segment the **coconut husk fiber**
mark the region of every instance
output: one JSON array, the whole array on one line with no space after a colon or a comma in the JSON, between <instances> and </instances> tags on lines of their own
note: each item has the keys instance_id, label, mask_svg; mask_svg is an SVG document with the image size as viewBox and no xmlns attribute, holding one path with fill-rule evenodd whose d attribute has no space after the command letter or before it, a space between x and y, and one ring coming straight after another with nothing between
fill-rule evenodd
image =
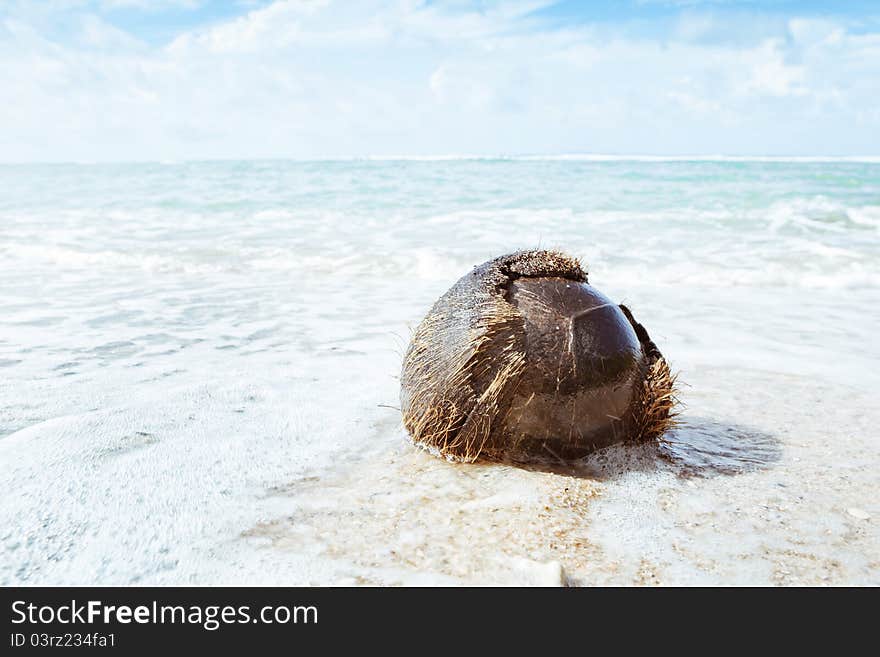
<instances>
[{"instance_id":1,"label":"coconut husk fiber","mask_svg":"<svg viewBox=\"0 0 880 657\"><path fill-rule=\"evenodd\" d=\"M415 443L452 460L527 460L540 457L577 458L609 444L653 440L672 426L676 401L673 374L645 328L637 322L628 308L616 305L589 284L579 261L555 250L530 250L498 257L479 266L463 277L437 301L415 331L403 361L401 381L401 407L404 425Z\"/></svg>"}]
</instances>

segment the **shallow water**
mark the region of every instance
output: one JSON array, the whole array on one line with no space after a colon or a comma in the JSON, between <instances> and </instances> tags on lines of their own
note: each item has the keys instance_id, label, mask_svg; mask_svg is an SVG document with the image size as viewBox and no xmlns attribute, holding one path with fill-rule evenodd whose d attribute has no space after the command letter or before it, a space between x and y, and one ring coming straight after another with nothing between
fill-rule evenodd
<instances>
[{"instance_id":1,"label":"shallow water","mask_svg":"<svg viewBox=\"0 0 880 657\"><path fill-rule=\"evenodd\" d=\"M880 583L878 404L880 350L880 162L506 160L263 162L1 166L0 182L0 479L12 493L0 503L0 583L643 583ZM607 450L580 463L527 468L449 464L412 448L400 428L396 378L408 335L437 296L473 266L501 253L538 246L559 247L585 260L593 286L633 308L684 382L681 424L658 446Z\"/></svg>"}]
</instances>

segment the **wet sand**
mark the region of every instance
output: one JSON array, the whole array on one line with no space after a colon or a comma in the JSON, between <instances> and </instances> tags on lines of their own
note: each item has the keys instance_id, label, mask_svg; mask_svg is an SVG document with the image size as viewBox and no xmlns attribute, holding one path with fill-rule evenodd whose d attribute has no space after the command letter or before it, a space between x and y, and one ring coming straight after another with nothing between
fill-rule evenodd
<instances>
[{"instance_id":1,"label":"wet sand","mask_svg":"<svg viewBox=\"0 0 880 657\"><path fill-rule=\"evenodd\" d=\"M791 395L783 414L762 412L760 395L731 396L726 408L717 408L713 419L685 412L662 446L613 447L572 464L550 462L532 466L450 463L401 442L373 452L343 472L304 478L272 493L289 500L291 514L256 525L244 535L279 558L305 550L337 564L334 583L377 585L412 584L595 585L778 584L801 585L880 584L880 534L877 530L878 504L864 494L877 479L873 453L865 453L848 437L872 429L880 419L863 392L866 415L853 418L829 409L829 396L858 397L859 391L838 387L819 391L813 382L792 377L784 382ZM708 389L723 374L728 387L736 384L736 370L691 372L691 380ZM716 418L733 413L754 419L750 427ZM690 407L701 407L701 394L689 394ZM824 445L832 427L837 440ZM812 458L820 449L828 460Z\"/></svg>"}]
</instances>

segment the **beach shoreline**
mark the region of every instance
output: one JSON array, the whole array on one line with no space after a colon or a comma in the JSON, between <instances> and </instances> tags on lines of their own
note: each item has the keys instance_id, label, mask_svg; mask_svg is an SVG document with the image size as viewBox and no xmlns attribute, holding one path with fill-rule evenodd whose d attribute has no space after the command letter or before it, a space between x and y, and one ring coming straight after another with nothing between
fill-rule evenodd
<instances>
[{"instance_id":1,"label":"beach shoreline","mask_svg":"<svg viewBox=\"0 0 880 657\"><path fill-rule=\"evenodd\" d=\"M878 478L880 351L872 333L880 321L880 165L868 162L558 161L301 162L2 167L0 209L0 477L12 492L0 506L0 584L531 585L807 585L880 584ZM682 423L663 446L612 448L568 468L447 463L410 445L400 424L398 374L411 332L440 294L475 265L516 248L560 248L583 260L592 285L633 310L681 378Z\"/></svg>"}]
</instances>

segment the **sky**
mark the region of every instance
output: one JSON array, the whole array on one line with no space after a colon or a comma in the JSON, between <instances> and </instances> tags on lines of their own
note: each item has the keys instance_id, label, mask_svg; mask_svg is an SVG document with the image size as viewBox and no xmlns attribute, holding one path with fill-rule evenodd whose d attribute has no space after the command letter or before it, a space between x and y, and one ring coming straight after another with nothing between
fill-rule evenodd
<instances>
[{"instance_id":1,"label":"sky","mask_svg":"<svg viewBox=\"0 0 880 657\"><path fill-rule=\"evenodd\" d=\"M880 1L595 0L425 1L335 0L0 0L0 162L109 161L477 155L566 154L853 156L880 154Z\"/></svg>"}]
</instances>

